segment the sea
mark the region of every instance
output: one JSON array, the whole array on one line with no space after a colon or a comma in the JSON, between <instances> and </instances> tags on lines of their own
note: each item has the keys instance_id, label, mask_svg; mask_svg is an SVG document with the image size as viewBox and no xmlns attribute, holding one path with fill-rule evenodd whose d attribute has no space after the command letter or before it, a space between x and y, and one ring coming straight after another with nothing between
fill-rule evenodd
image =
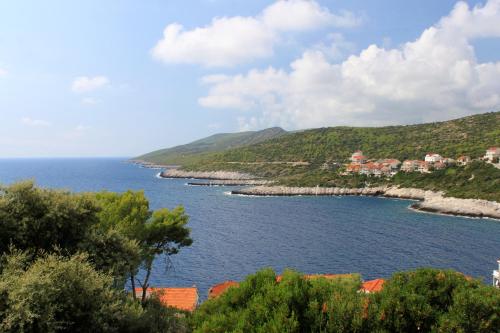
<instances>
[{"instance_id":1,"label":"sea","mask_svg":"<svg viewBox=\"0 0 500 333\"><path fill-rule=\"evenodd\" d=\"M182 205L190 217L189 225L194 242L191 247L185 248L172 258L173 267L169 269L163 257L156 260L151 278L151 285L161 287L198 287L201 299L205 299L210 286L228 280L240 281L247 275L266 267L272 267L278 274L289 268L308 274L325 273L360 273L363 279L387 278L397 271L410 270L420 267L450 268L490 283L492 272L500 255L500 221L491 219L477 219L422 213L408 209L412 201L372 197L254 197L230 195L231 187L186 186L187 180L158 178L160 170L144 168L127 162L127 158L94 158L42 159L0 159L0 183L6 185L20 180L33 179L39 186L77 191L110 191L143 190L148 198L152 209Z\"/></svg>"}]
</instances>

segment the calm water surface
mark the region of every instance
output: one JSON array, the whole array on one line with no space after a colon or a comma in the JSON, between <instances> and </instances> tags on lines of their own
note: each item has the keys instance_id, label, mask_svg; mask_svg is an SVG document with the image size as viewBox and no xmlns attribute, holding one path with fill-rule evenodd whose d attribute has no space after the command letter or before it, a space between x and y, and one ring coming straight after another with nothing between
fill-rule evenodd
<instances>
[{"instance_id":1,"label":"calm water surface","mask_svg":"<svg viewBox=\"0 0 500 333\"><path fill-rule=\"evenodd\" d=\"M193 245L174 257L175 269L166 272L162 261L157 261L152 277L152 284L159 286L198 286L202 298L206 297L207 291L211 285L228 279L239 280L263 267L273 267L278 273L288 267L307 273L338 273L359 272L366 279L389 276L395 271L425 266L454 269L476 277L483 277L488 283L500 252L500 221L451 217L414 212L408 209L409 201L367 197L243 197L224 194L230 189L223 187L185 187L185 180L165 180L156 177L157 171L125 163L123 159L0 159L0 183L6 184L33 177L40 186L55 188L64 188L76 191L124 191L128 189L144 190L153 208L170 207L183 204L191 218L189 224L192 229Z\"/></svg>"}]
</instances>

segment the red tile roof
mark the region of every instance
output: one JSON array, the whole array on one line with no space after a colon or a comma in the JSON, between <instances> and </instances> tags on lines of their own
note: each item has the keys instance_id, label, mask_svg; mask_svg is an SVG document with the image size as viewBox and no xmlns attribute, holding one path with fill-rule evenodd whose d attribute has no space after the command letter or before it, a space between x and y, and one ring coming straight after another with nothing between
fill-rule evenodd
<instances>
[{"instance_id":1,"label":"red tile roof","mask_svg":"<svg viewBox=\"0 0 500 333\"><path fill-rule=\"evenodd\" d=\"M369 293L378 292L382 290L383 289L383 285L385 282L385 280L383 279L374 279L376 280L372 280L363 282L362 287L361 289L365 292Z\"/></svg>"},{"instance_id":2,"label":"red tile roof","mask_svg":"<svg viewBox=\"0 0 500 333\"><path fill-rule=\"evenodd\" d=\"M209 289L208 296L209 300L210 299L218 297L231 287L235 287L239 286L239 283L235 281L226 281L213 286Z\"/></svg>"},{"instance_id":3,"label":"red tile roof","mask_svg":"<svg viewBox=\"0 0 500 333\"><path fill-rule=\"evenodd\" d=\"M147 291L148 296L154 293L157 294L161 302L166 306L172 307L181 310L188 311L192 312L197 307L198 301L198 292L196 287L189 288L148 288ZM142 293L142 288L136 288L136 296L141 297Z\"/></svg>"},{"instance_id":4,"label":"red tile roof","mask_svg":"<svg viewBox=\"0 0 500 333\"><path fill-rule=\"evenodd\" d=\"M304 275L304 278L307 280L311 280L321 278L330 279L345 278L349 278L353 277L353 274L311 274L309 275ZM282 276L281 275L277 275L279 276L276 276L276 281L279 282L282 280Z\"/></svg>"}]
</instances>

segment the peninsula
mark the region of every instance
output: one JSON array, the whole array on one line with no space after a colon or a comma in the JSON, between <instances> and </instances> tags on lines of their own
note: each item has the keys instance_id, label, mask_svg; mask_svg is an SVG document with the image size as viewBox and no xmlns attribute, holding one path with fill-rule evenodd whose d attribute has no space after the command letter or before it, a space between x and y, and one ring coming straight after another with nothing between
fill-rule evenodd
<instances>
[{"instance_id":1,"label":"peninsula","mask_svg":"<svg viewBox=\"0 0 500 333\"><path fill-rule=\"evenodd\" d=\"M199 148L200 142L212 142L214 137L199 140L193 143L138 157L142 161L155 165L165 161L179 162L181 168L168 168L159 175L165 178L180 178L208 180L192 182L188 185L253 186L234 190L232 194L247 195L372 195L420 200L411 207L423 211L469 216L500 218L498 205L500 201L500 112L491 112L448 121L415 125L376 127L338 127L314 129L296 132L286 132L275 128L257 132L245 132L244 136L259 134L257 142L241 140L231 143L236 136L223 134L225 145L212 145L209 150L198 150L183 154L190 157L180 162L172 152L183 151L194 145Z\"/></svg>"}]
</instances>

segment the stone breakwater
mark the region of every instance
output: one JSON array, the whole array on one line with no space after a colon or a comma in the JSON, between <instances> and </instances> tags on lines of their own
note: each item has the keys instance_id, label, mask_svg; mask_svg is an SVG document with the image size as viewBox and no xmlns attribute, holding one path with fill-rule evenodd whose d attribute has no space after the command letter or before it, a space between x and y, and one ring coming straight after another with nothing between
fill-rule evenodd
<instances>
[{"instance_id":1,"label":"stone breakwater","mask_svg":"<svg viewBox=\"0 0 500 333\"><path fill-rule=\"evenodd\" d=\"M245 180L254 180L257 178L252 175L244 173L223 171L209 171L205 172L199 171L188 171L176 169L169 169L160 173L160 177L165 178L191 178L196 179L219 180L236 180L240 181Z\"/></svg>"},{"instance_id":2,"label":"stone breakwater","mask_svg":"<svg viewBox=\"0 0 500 333\"><path fill-rule=\"evenodd\" d=\"M419 202L412 204L410 208L423 211L443 214L476 217L487 217L500 219L500 203L484 200L444 197L442 192L435 192L412 188L384 187L358 188L347 188L297 187L271 186L255 186L232 191L231 193L239 195L266 196L296 196L300 195L317 196L358 195L371 196L380 196L414 200L418 200Z\"/></svg>"}]
</instances>

